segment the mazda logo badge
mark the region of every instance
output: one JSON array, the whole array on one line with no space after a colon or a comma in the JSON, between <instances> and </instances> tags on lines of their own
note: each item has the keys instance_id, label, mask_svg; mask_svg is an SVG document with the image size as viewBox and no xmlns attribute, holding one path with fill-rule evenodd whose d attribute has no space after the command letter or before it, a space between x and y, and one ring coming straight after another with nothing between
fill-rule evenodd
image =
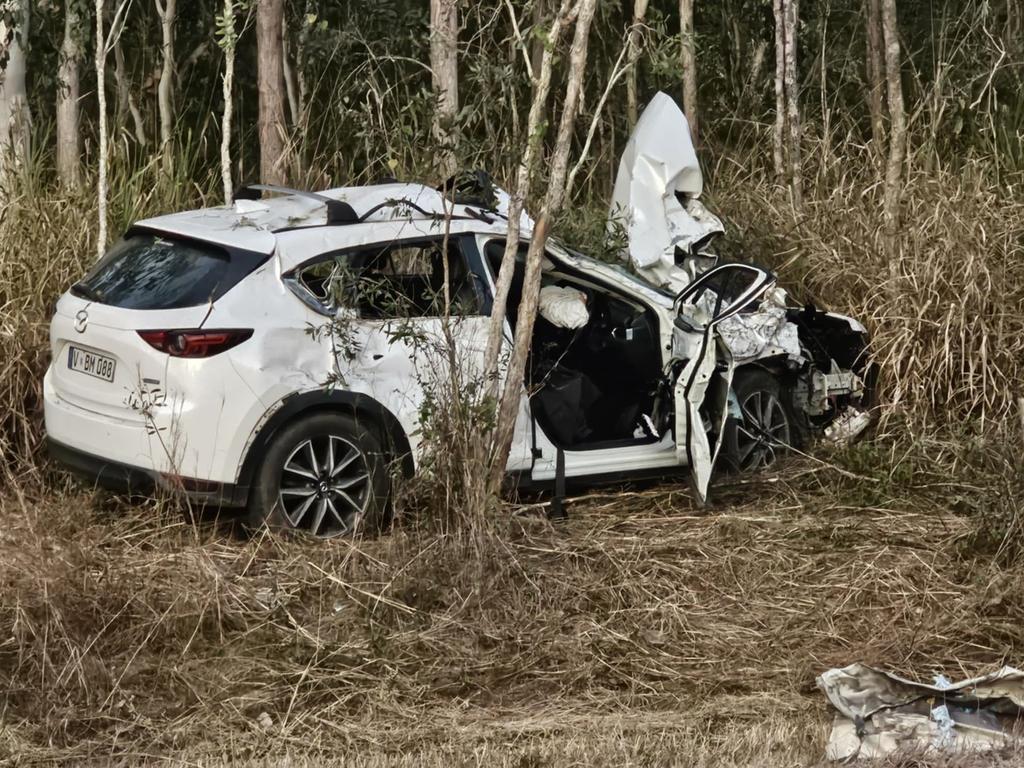
<instances>
[{"instance_id":1,"label":"mazda logo badge","mask_svg":"<svg viewBox=\"0 0 1024 768\"><path fill-rule=\"evenodd\" d=\"M86 310L82 309L76 314L74 322L74 328L78 333L82 333L86 330L88 319L88 314Z\"/></svg>"}]
</instances>

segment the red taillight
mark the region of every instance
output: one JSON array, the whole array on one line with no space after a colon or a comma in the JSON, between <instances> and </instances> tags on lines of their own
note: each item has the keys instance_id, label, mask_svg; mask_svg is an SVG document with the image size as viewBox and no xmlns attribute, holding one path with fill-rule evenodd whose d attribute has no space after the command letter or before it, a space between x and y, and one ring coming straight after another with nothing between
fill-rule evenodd
<instances>
[{"instance_id":1,"label":"red taillight","mask_svg":"<svg viewBox=\"0 0 1024 768\"><path fill-rule=\"evenodd\" d=\"M160 351L176 357L195 358L203 358L215 355L234 347L252 336L253 331L249 329L232 329L228 330L156 330L138 331L139 336L151 346Z\"/></svg>"}]
</instances>

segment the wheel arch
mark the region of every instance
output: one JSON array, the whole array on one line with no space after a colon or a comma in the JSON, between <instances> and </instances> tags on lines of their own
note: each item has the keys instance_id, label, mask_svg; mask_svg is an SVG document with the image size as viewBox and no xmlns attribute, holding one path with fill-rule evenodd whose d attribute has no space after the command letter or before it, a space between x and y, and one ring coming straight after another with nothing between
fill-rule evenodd
<instances>
[{"instance_id":1,"label":"wheel arch","mask_svg":"<svg viewBox=\"0 0 1024 768\"><path fill-rule=\"evenodd\" d=\"M239 473L238 484L243 487L250 488L261 461L274 437L285 427L298 419L325 412L343 413L370 425L378 434L390 460L398 463L404 476L411 477L415 470L415 463L409 439L397 417L379 401L366 394L344 390L318 390L310 392L298 393L286 396L257 429L253 438L249 441Z\"/></svg>"}]
</instances>

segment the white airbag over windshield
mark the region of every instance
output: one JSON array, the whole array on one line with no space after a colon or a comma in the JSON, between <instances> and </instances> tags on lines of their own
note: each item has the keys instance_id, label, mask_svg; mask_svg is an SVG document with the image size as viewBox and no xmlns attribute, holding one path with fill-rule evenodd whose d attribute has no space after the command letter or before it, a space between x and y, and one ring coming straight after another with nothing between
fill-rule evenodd
<instances>
[{"instance_id":1,"label":"white airbag over windshield","mask_svg":"<svg viewBox=\"0 0 1024 768\"><path fill-rule=\"evenodd\" d=\"M658 92L643 112L621 158L613 194L608 228L624 225L628 239L628 258L637 269L668 268L674 266L677 246L689 255L695 246L723 230L720 220L704 208L696 199L701 194L703 185L702 175L685 116L670 96ZM681 193L683 201L676 194Z\"/></svg>"}]
</instances>

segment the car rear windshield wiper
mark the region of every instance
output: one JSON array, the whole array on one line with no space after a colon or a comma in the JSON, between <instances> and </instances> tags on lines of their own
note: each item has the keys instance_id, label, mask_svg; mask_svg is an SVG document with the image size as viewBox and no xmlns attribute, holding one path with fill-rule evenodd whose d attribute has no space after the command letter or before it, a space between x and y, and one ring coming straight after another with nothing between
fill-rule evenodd
<instances>
[{"instance_id":1,"label":"car rear windshield wiper","mask_svg":"<svg viewBox=\"0 0 1024 768\"><path fill-rule=\"evenodd\" d=\"M77 283L72 286L70 290L73 294L91 301L98 302L102 302L103 298L101 294L95 290L82 283Z\"/></svg>"}]
</instances>

